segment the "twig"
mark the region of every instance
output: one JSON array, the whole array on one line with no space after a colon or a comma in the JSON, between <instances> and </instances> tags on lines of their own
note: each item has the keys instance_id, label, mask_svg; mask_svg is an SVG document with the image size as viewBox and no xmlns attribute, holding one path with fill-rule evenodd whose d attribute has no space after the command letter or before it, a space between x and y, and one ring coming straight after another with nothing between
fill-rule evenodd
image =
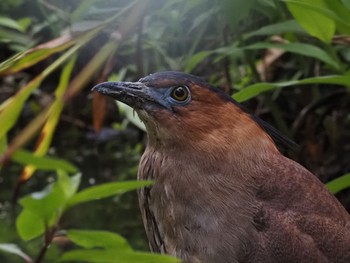
<instances>
[{"instance_id":1,"label":"twig","mask_svg":"<svg viewBox=\"0 0 350 263\"><path fill-rule=\"evenodd\" d=\"M37 257L34 263L41 263L46 253L48 248L50 245L57 230L57 226L56 225L51 228L50 228L46 231L45 232L45 240L44 244Z\"/></svg>"}]
</instances>

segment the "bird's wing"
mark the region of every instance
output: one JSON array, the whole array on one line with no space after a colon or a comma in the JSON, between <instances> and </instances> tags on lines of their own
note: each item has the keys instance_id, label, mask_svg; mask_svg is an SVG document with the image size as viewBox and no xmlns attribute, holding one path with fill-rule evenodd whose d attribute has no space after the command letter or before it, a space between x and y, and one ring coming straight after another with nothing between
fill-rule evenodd
<instances>
[{"instance_id":1,"label":"bird's wing","mask_svg":"<svg viewBox=\"0 0 350 263\"><path fill-rule=\"evenodd\" d=\"M298 164L284 157L277 157L268 172L268 176L264 177L257 194L257 209L253 219L255 227L259 234L259 240L257 250L257 255L271 257L273 262L350 262L350 216L338 201L314 175Z\"/></svg>"},{"instance_id":2,"label":"bird's wing","mask_svg":"<svg viewBox=\"0 0 350 263\"><path fill-rule=\"evenodd\" d=\"M350 227L344 223L320 216L311 214L300 214L287 211L277 211L273 209L264 207L254 219L254 223L259 232L259 236L255 251L253 256L254 260L248 260L253 262L257 260L260 262L333 262L346 263L350 262Z\"/></svg>"},{"instance_id":3,"label":"bird's wing","mask_svg":"<svg viewBox=\"0 0 350 263\"><path fill-rule=\"evenodd\" d=\"M139 202L146 233L148 238L150 247L153 252L164 253L166 253L164 244L154 215L150 208L151 198L150 191L150 187L146 187L144 188L139 190Z\"/></svg>"}]
</instances>

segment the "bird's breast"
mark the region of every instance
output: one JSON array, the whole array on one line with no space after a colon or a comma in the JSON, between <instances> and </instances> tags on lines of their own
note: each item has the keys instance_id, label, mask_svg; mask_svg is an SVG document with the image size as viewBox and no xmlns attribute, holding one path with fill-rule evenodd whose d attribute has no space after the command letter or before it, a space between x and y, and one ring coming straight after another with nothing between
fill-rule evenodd
<instances>
[{"instance_id":1,"label":"bird's breast","mask_svg":"<svg viewBox=\"0 0 350 263\"><path fill-rule=\"evenodd\" d=\"M145 227L150 244L153 251L171 254L186 260L185 262L206 262L201 257L210 258L216 262L227 262L227 258L236 258L234 247L244 246L245 236L250 235L245 229L251 224L251 217L244 207L248 207L249 198L245 195L250 192L237 190L231 179L225 178L224 171L207 169L203 163L190 162L188 157L184 156L174 158L170 155L163 155L162 152L152 151L148 149L141 159L138 176L140 180L151 179L155 181L152 187L142 189L139 193L139 199ZM220 242L221 238L225 240L224 245ZM226 231L229 229L235 229L235 231Z\"/></svg>"}]
</instances>

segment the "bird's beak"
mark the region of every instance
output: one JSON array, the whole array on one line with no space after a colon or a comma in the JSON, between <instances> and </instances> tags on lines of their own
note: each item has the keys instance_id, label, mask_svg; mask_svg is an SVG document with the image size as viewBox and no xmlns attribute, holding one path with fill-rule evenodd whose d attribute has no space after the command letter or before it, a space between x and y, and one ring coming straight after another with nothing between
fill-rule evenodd
<instances>
[{"instance_id":1,"label":"bird's beak","mask_svg":"<svg viewBox=\"0 0 350 263\"><path fill-rule=\"evenodd\" d=\"M93 87L91 91L96 91L104 95L107 95L132 107L136 109L144 108L146 103L147 104L154 102L157 102L153 96L152 96L150 88L143 83L139 82L103 82Z\"/></svg>"}]
</instances>

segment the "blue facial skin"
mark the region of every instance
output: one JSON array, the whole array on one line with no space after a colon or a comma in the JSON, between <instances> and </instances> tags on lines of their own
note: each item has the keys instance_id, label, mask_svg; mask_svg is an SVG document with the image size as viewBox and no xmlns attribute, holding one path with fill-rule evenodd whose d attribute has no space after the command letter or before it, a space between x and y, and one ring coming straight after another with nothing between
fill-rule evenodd
<instances>
[{"instance_id":1,"label":"blue facial skin","mask_svg":"<svg viewBox=\"0 0 350 263\"><path fill-rule=\"evenodd\" d=\"M105 82L97 85L91 90L97 91L103 94L111 96L115 99L125 103L134 108L135 110L140 109L150 110L157 108L162 107L174 113L174 107L184 106L187 105L191 102L191 94L189 88L185 86L181 86L188 91L188 97L183 100L177 100L173 98L171 94L175 88L178 88L179 86L162 88L156 87L150 87L145 84L141 82Z\"/></svg>"},{"instance_id":2,"label":"blue facial skin","mask_svg":"<svg viewBox=\"0 0 350 263\"><path fill-rule=\"evenodd\" d=\"M147 87L148 91L148 95L154 99L150 100L158 104L171 111L174 112L174 107L176 107L188 105L191 101L191 94L189 89L185 86L180 86L187 90L188 94L187 98L184 100L177 100L171 96L172 91L175 89L179 87L159 88L155 88Z\"/></svg>"}]
</instances>

